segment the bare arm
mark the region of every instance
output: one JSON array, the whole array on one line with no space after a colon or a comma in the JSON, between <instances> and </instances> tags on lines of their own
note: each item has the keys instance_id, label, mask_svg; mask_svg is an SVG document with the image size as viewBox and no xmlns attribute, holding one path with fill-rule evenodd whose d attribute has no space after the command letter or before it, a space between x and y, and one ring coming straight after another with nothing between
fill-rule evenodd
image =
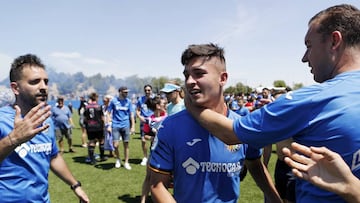
<instances>
[{"instance_id":1,"label":"bare arm","mask_svg":"<svg viewBox=\"0 0 360 203\"><path fill-rule=\"evenodd\" d=\"M307 156L304 156L292 152L287 148L283 148L283 151L286 156L285 161L289 166L293 168L293 173L298 177L306 180L319 187L337 194L344 198L347 202L360 203L360 180L355 176L353 174L348 166L344 161L340 155L324 147L309 147L295 143L292 143L291 148Z\"/></svg>"},{"instance_id":2,"label":"bare arm","mask_svg":"<svg viewBox=\"0 0 360 203\"><path fill-rule=\"evenodd\" d=\"M140 107L137 107L136 111L136 115L140 120L142 122L146 122L144 117L142 116L141 115L141 111Z\"/></svg>"},{"instance_id":3,"label":"bare arm","mask_svg":"<svg viewBox=\"0 0 360 203\"><path fill-rule=\"evenodd\" d=\"M168 174L163 174L159 172L156 172L150 169L150 180L151 194L152 198L155 203L169 203L176 202L172 195L171 194L168 190L167 187L170 183L170 178L172 177Z\"/></svg>"},{"instance_id":4,"label":"bare arm","mask_svg":"<svg viewBox=\"0 0 360 203\"><path fill-rule=\"evenodd\" d=\"M51 168L52 171L61 179L67 184L70 185L68 186L74 185L78 182L77 181L70 171L64 160L62 156L58 155L52 159L50 164ZM82 190L81 185L74 190L74 192L77 196L82 202L90 202L89 198L88 197L84 191Z\"/></svg>"},{"instance_id":5,"label":"bare arm","mask_svg":"<svg viewBox=\"0 0 360 203\"><path fill-rule=\"evenodd\" d=\"M0 141L0 163L19 145L33 138L35 135L49 127L49 125L41 125L51 114L51 107L46 105L45 103L40 103L29 111L22 119L21 116L21 110L16 104L15 107L16 112L14 122L14 129L7 136L3 137Z\"/></svg>"},{"instance_id":6,"label":"bare arm","mask_svg":"<svg viewBox=\"0 0 360 203\"><path fill-rule=\"evenodd\" d=\"M187 111L205 128L213 134L213 135L217 137L225 143L229 145L237 144L241 143L237 137L233 130L233 120L232 120L221 114L211 110L196 106L196 105L192 104L189 98L185 97L185 102Z\"/></svg>"},{"instance_id":7,"label":"bare arm","mask_svg":"<svg viewBox=\"0 0 360 203\"><path fill-rule=\"evenodd\" d=\"M261 162L260 157L259 159L251 160L246 160L245 163L248 169L255 181L258 186L263 192L266 198L267 202L282 202L282 200L276 189L271 177L267 169L263 163Z\"/></svg>"},{"instance_id":8,"label":"bare arm","mask_svg":"<svg viewBox=\"0 0 360 203\"><path fill-rule=\"evenodd\" d=\"M130 132L133 133L135 132L135 123L134 116L134 112L131 112L130 115L131 127Z\"/></svg>"},{"instance_id":9,"label":"bare arm","mask_svg":"<svg viewBox=\"0 0 360 203\"><path fill-rule=\"evenodd\" d=\"M106 113L107 123L105 124L109 124L108 125L106 130L109 132L113 131L112 130L112 112L107 110Z\"/></svg>"},{"instance_id":10,"label":"bare arm","mask_svg":"<svg viewBox=\"0 0 360 203\"><path fill-rule=\"evenodd\" d=\"M73 127L74 127L74 123L71 117L69 119L69 124Z\"/></svg>"}]
</instances>

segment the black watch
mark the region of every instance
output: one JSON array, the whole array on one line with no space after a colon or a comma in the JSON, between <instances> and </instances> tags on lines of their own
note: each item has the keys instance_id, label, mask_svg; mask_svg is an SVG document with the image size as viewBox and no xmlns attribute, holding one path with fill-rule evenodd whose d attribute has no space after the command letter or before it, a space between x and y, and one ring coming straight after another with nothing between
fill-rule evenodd
<instances>
[{"instance_id":1,"label":"black watch","mask_svg":"<svg viewBox=\"0 0 360 203\"><path fill-rule=\"evenodd\" d=\"M79 181L77 181L77 183L73 185L70 186L71 189L74 190L78 187L82 186L81 185L81 182Z\"/></svg>"}]
</instances>

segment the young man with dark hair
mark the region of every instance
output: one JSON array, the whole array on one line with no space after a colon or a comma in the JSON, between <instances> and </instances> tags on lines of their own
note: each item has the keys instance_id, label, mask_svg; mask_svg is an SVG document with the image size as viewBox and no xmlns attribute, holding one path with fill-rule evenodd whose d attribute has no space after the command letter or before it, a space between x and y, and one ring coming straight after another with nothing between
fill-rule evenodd
<instances>
[{"instance_id":1,"label":"young man with dark hair","mask_svg":"<svg viewBox=\"0 0 360 203\"><path fill-rule=\"evenodd\" d=\"M266 197L271 202L282 202L266 168L260 160L262 151L243 144L227 145L215 137L192 118L188 111L184 110L165 119L162 124L154 141L149 166L151 170L150 178L152 197L155 202L210 202L237 202L240 194L240 171L245 164ZM223 88L228 78L223 49L213 44L204 44L202 45L190 45L183 53L181 62L184 66L185 86L186 95L188 94L194 104L207 107L231 119L236 119L239 115L228 109L224 101ZM171 183L173 175L174 195L173 197L167 189Z\"/></svg>"}]
</instances>

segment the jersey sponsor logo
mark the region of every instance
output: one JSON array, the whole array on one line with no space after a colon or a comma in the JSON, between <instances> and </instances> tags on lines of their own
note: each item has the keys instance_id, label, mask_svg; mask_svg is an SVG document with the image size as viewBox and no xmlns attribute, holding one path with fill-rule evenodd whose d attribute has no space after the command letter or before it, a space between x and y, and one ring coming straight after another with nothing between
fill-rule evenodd
<instances>
[{"instance_id":1,"label":"jersey sponsor logo","mask_svg":"<svg viewBox=\"0 0 360 203\"><path fill-rule=\"evenodd\" d=\"M24 143L22 144L16 148L15 147L15 152L22 158L26 157L29 153L44 153L47 155L51 153L52 151L52 144L50 143L32 144L28 145L27 143Z\"/></svg>"},{"instance_id":2,"label":"jersey sponsor logo","mask_svg":"<svg viewBox=\"0 0 360 203\"><path fill-rule=\"evenodd\" d=\"M185 170L187 174L192 175L196 174L197 170L198 171L202 173L208 172L206 173L227 173L228 178L229 177L238 176L240 173L242 167L240 162L239 161L235 163L231 163L203 162L198 162L191 157L189 157L186 161L182 163L182 166Z\"/></svg>"},{"instance_id":3,"label":"jersey sponsor logo","mask_svg":"<svg viewBox=\"0 0 360 203\"><path fill-rule=\"evenodd\" d=\"M352 163L351 170L355 170L356 168L360 167L360 149L355 153L353 154L353 158Z\"/></svg>"},{"instance_id":4,"label":"jersey sponsor logo","mask_svg":"<svg viewBox=\"0 0 360 203\"><path fill-rule=\"evenodd\" d=\"M199 138L196 138L191 141L186 142L187 145L189 146L193 146L197 143L203 140Z\"/></svg>"},{"instance_id":5,"label":"jersey sponsor logo","mask_svg":"<svg viewBox=\"0 0 360 203\"><path fill-rule=\"evenodd\" d=\"M126 106L116 106L116 110L128 111L129 108Z\"/></svg>"},{"instance_id":6,"label":"jersey sponsor logo","mask_svg":"<svg viewBox=\"0 0 360 203\"><path fill-rule=\"evenodd\" d=\"M200 167L199 163L195 161L195 160L190 157L186 161L182 163L183 168L185 168L186 172L191 175L194 175L196 172Z\"/></svg>"},{"instance_id":7,"label":"jersey sponsor logo","mask_svg":"<svg viewBox=\"0 0 360 203\"><path fill-rule=\"evenodd\" d=\"M141 104L141 109L145 112L149 111L148 110L148 108L146 104L144 103L145 104Z\"/></svg>"}]
</instances>

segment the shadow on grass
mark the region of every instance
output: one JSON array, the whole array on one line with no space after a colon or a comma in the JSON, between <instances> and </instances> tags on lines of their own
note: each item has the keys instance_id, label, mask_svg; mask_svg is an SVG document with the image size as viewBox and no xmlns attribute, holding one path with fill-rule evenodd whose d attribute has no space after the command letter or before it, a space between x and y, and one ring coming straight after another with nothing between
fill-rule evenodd
<instances>
[{"instance_id":1,"label":"shadow on grass","mask_svg":"<svg viewBox=\"0 0 360 203\"><path fill-rule=\"evenodd\" d=\"M83 148L81 144L74 144L71 146L79 148Z\"/></svg>"},{"instance_id":2,"label":"shadow on grass","mask_svg":"<svg viewBox=\"0 0 360 203\"><path fill-rule=\"evenodd\" d=\"M113 168L114 168L114 163L97 163L95 166L95 168L105 170L109 170Z\"/></svg>"},{"instance_id":3,"label":"shadow on grass","mask_svg":"<svg viewBox=\"0 0 360 203\"><path fill-rule=\"evenodd\" d=\"M112 163L105 163L97 162L97 164L93 166L96 168L104 170L109 170L113 168L114 168L114 164ZM84 164L91 166L88 162L87 164L86 161L87 156L75 156L77 157L72 157L73 161L77 163Z\"/></svg>"},{"instance_id":4,"label":"shadow on grass","mask_svg":"<svg viewBox=\"0 0 360 203\"><path fill-rule=\"evenodd\" d=\"M142 160L140 159L129 159L129 163L132 164L138 164L136 165L140 164Z\"/></svg>"},{"instance_id":5,"label":"shadow on grass","mask_svg":"<svg viewBox=\"0 0 360 203\"><path fill-rule=\"evenodd\" d=\"M96 168L104 170L109 170L115 167L114 163L103 163L99 161L93 166ZM76 156L72 157L73 161L77 163L89 165L90 167L90 164L86 162L86 160L87 156ZM140 159L129 159L129 163L132 164L140 164L142 160ZM122 160L122 164L123 162L125 160Z\"/></svg>"},{"instance_id":6,"label":"shadow on grass","mask_svg":"<svg viewBox=\"0 0 360 203\"><path fill-rule=\"evenodd\" d=\"M118 199L122 201L122 202L131 203L136 203L140 202L140 198L141 198L140 196L132 197L128 194L123 194L125 195L118 196ZM150 196L149 196L146 201L146 203L152 203L152 200Z\"/></svg>"},{"instance_id":7,"label":"shadow on grass","mask_svg":"<svg viewBox=\"0 0 360 203\"><path fill-rule=\"evenodd\" d=\"M87 157L85 156L75 156L71 158L73 159L73 161L77 163L83 164L87 164L85 161Z\"/></svg>"}]
</instances>

